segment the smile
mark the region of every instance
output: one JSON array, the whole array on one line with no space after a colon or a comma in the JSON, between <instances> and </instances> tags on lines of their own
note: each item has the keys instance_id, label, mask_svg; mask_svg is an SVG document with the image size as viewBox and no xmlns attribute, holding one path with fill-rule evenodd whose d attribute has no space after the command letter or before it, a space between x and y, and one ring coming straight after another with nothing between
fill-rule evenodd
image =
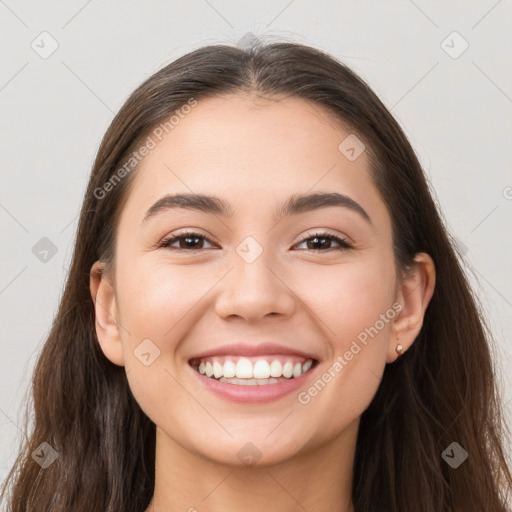
<instances>
[{"instance_id":1,"label":"smile","mask_svg":"<svg viewBox=\"0 0 512 512\"><path fill-rule=\"evenodd\" d=\"M218 356L191 361L192 367L201 374L221 382L243 385L260 385L275 384L282 381L300 377L313 366L315 360L288 356L273 356L244 357L234 356Z\"/></svg>"}]
</instances>

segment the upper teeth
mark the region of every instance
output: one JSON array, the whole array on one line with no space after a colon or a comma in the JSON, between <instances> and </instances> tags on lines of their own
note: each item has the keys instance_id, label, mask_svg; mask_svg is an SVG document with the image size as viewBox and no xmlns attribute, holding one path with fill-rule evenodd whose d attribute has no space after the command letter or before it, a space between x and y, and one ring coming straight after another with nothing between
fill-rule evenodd
<instances>
[{"instance_id":1,"label":"upper teeth","mask_svg":"<svg viewBox=\"0 0 512 512\"><path fill-rule=\"evenodd\" d=\"M294 378L298 377L310 369L313 363L313 359L308 359L303 363L299 362L287 361L283 364L277 359L273 359L270 364L266 359L257 359L254 363L249 359L245 357L241 357L236 363L232 360L226 358L222 365L218 358L214 358L205 362L201 361L198 367L199 372L209 377L221 378L222 377L226 378L265 379L271 377L278 378L276 377Z\"/></svg>"}]
</instances>

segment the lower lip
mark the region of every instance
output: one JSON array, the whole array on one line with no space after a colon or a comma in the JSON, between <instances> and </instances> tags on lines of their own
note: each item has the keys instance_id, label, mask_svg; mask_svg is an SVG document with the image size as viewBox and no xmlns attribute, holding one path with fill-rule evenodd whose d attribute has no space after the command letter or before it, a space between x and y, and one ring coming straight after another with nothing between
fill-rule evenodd
<instances>
[{"instance_id":1,"label":"lower lip","mask_svg":"<svg viewBox=\"0 0 512 512\"><path fill-rule=\"evenodd\" d=\"M206 376L198 372L194 368L190 367L192 371L203 384L214 394L220 398L229 401L239 403L265 403L277 400L294 392L304 385L311 374L315 371L316 363L311 369L299 377L279 382L274 384L254 385L242 385L225 383Z\"/></svg>"}]
</instances>

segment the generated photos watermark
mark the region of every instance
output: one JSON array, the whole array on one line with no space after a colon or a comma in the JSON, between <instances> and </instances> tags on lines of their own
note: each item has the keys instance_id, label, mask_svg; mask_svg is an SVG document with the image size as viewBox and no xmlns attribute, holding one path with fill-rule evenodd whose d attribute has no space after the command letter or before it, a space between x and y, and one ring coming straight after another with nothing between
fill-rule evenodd
<instances>
[{"instance_id":1,"label":"generated photos watermark","mask_svg":"<svg viewBox=\"0 0 512 512\"><path fill-rule=\"evenodd\" d=\"M338 355L333 364L306 390L299 393L297 399L303 405L309 404L314 397L325 388L327 384L333 380L362 349L362 348L368 344L369 338L373 339L382 329L402 311L403 305L396 301L386 312L381 314L378 320L371 326L366 328L358 334L357 339L353 340L349 349L343 354Z\"/></svg>"},{"instance_id":2,"label":"generated photos watermark","mask_svg":"<svg viewBox=\"0 0 512 512\"><path fill-rule=\"evenodd\" d=\"M127 160L109 179L102 187L97 187L92 194L99 200L105 198L107 194L117 186L121 181L125 177L156 147L157 143L163 139L165 135L169 133L179 124L180 120L184 119L198 103L194 98L190 98L187 102L175 111L173 115L169 117L167 121L161 123L153 129L144 142L137 150L132 152Z\"/></svg>"}]
</instances>

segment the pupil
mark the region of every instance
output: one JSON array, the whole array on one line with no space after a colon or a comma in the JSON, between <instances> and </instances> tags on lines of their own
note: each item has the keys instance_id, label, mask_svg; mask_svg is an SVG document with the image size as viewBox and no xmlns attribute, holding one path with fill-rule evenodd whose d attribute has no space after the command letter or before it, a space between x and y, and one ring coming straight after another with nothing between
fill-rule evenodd
<instances>
[{"instance_id":1,"label":"pupil","mask_svg":"<svg viewBox=\"0 0 512 512\"><path fill-rule=\"evenodd\" d=\"M185 239L187 246L191 245L195 245L194 244L194 242L190 243L190 240L194 240L196 241L195 243L197 243L198 237L196 236L187 236Z\"/></svg>"},{"instance_id":2,"label":"pupil","mask_svg":"<svg viewBox=\"0 0 512 512\"><path fill-rule=\"evenodd\" d=\"M324 240L325 242L326 238L327 237L314 237L311 242L313 244L319 243L317 242L320 240Z\"/></svg>"}]
</instances>

